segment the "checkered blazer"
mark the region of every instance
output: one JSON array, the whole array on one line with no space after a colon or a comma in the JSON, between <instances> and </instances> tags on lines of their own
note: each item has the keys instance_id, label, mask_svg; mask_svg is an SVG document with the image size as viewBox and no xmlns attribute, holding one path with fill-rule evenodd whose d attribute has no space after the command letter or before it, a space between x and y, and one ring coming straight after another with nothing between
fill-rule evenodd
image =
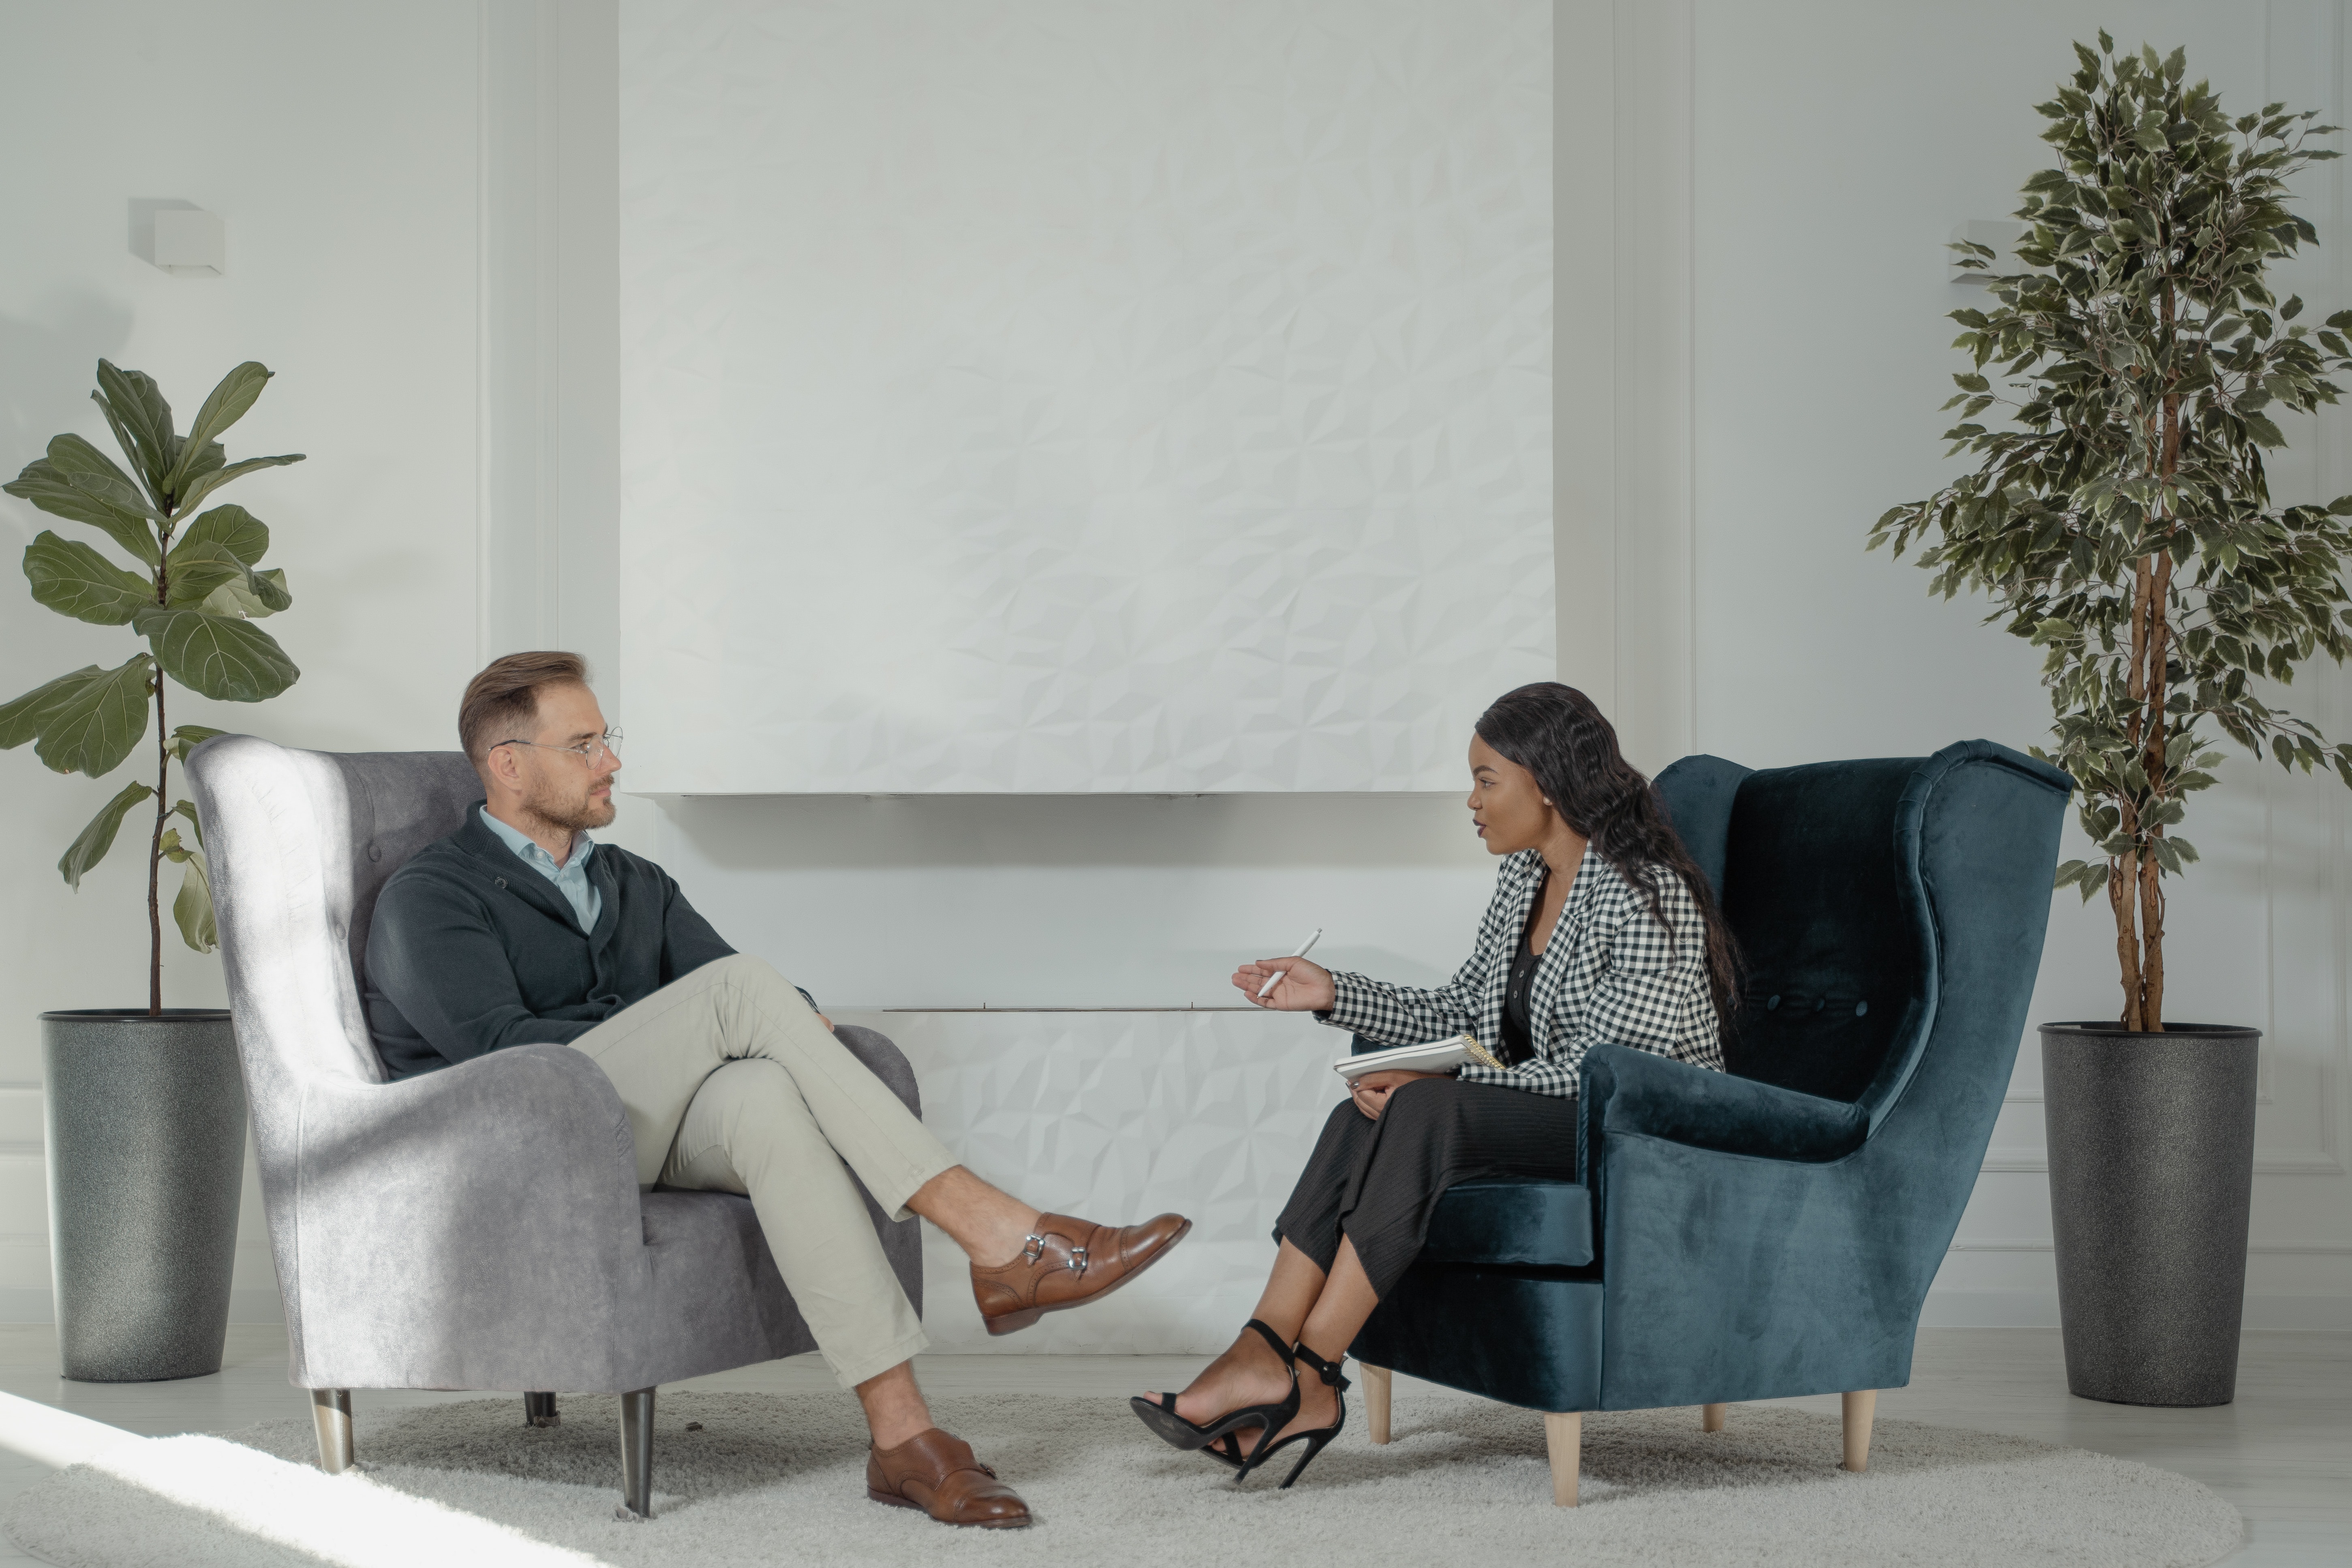
<instances>
[{"instance_id":1,"label":"checkered blazer","mask_svg":"<svg viewBox=\"0 0 2352 1568\"><path fill-rule=\"evenodd\" d=\"M1591 1045L1612 1042L1720 1071L1724 1065L1706 963L1706 931L1698 905L1679 876L1664 867L1651 867L1668 923L1661 928L1638 889L1589 847L1554 931L1539 961L1528 1009L1538 1054L1514 1068L1499 1069L1471 1064L1459 1068L1459 1078L1559 1097L1576 1097L1581 1061ZM1318 1019L1388 1046L1415 1044L1467 1031L1491 1050L1499 1047L1506 986L1528 918L1544 878L1541 854L1528 849L1505 858L1475 952L1449 984L1427 990L1397 986L1350 973L1334 972L1335 1004Z\"/></svg>"}]
</instances>

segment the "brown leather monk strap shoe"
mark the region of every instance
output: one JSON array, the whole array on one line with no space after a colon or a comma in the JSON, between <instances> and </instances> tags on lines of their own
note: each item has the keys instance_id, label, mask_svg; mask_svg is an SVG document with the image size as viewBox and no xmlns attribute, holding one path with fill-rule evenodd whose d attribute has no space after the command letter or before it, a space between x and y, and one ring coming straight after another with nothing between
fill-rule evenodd
<instances>
[{"instance_id":1,"label":"brown leather monk strap shoe","mask_svg":"<svg viewBox=\"0 0 2352 1568\"><path fill-rule=\"evenodd\" d=\"M988 1528L1020 1528L1032 1523L1028 1508L1015 1491L997 1479L993 1470L979 1462L968 1443L934 1426L889 1449L870 1448L866 1475L868 1498L891 1506L925 1510L932 1519L950 1524Z\"/></svg>"},{"instance_id":2,"label":"brown leather monk strap shoe","mask_svg":"<svg viewBox=\"0 0 2352 1568\"><path fill-rule=\"evenodd\" d=\"M1155 1261L1190 1232L1191 1220L1167 1213L1139 1225L1116 1228L1059 1215L1043 1215L1018 1258L1000 1267L971 1268L975 1297L990 1335L1003 1335L1032 1325L1045 1312L1066 1309L1109 1293Z\"/></svg>"}]
</instances>

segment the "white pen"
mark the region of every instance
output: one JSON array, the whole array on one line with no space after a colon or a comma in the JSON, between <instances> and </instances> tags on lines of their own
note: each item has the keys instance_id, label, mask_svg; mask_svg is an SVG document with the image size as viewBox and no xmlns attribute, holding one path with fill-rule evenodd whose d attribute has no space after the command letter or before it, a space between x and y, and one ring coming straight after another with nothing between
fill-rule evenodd
<instances>
[{"instance_id":1,"label":"white pen","mask_svg":"<svg viewBox=\"0 0 2352 1568\"><path fill-rule=\"evenodd\" d=\"M1309 952L1323 933L1323 928L1317 928L1307 940L1287 957L1301 958ZM1261 999L1265 998L1288 972L1278 970L1266 980L1255 996Z\"/></svg>"}]
</instances>

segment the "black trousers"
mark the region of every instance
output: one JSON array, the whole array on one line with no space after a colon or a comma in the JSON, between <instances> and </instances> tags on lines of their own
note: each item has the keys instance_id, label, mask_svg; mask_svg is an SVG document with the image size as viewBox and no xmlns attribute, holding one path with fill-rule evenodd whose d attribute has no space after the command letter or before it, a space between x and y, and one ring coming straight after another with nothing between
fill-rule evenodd
<instances>
[{"instance_id":1,"label":"black trousers","mask_svg":"<svg viewBox=\"0 0 2352 1568\"><path fill-rule=\"evenodd\" d=\"M1572 1179L1576 1173L1578 1100L1447 1079L1428 1079L1396 1089L1378 1121L1368 1119L1349 1100L1335 1106L1273 1234L1277 1241L1286 1239L1328 1272L1344 1235L1350 1241L1377 1294L1385 1298L1424 1246L1434 1207L1447 1188L1457 1182L1490 1177L1528 1176Z\"/></svg>"}]
</instances>

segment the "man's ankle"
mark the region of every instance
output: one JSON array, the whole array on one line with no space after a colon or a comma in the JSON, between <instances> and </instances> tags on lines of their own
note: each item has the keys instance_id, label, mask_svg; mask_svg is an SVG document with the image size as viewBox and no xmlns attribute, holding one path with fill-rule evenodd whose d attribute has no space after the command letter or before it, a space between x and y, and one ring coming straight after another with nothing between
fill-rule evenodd
<instances>
[{"instance_id":1,"label":"man's ankle","mask_svg":"<svg viewBox=\"0 0 2352 1568\"><path fill-rule=\"evenodd\" d=\"M869 1420L869 1433L874 1447L882 1451L898 1447L929 1429L934 1424L927 1414L918 1417L900 1415L888 1422Z\"/></svg>"}]
</instances>

